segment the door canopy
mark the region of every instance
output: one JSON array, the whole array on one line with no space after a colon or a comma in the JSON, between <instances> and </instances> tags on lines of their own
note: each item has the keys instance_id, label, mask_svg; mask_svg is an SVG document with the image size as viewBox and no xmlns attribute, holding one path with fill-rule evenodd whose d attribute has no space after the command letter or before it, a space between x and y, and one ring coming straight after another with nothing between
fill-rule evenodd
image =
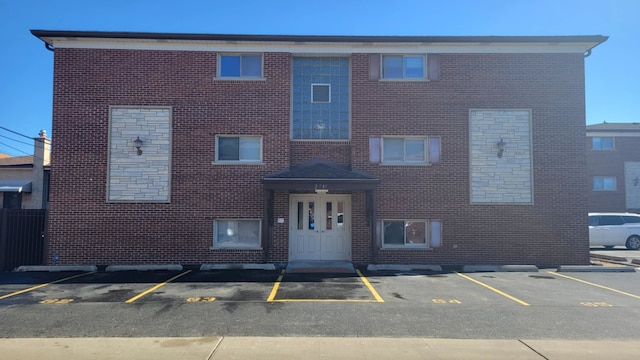
<instances>
[{"instance_id":1,"label":"door canopy","mask_svg":"<svg viewBox=\"0 0 640 360\"><path fill-rule=\"evenodd\" d=\"M355 170L325 159L315 159L265 176L262 181L265 189L270 190L309 191L322 191L326 190L330 192L333 190L340 191L375 190L379 182L379 178L361 171Z\"/></svg>"}]
</instances>

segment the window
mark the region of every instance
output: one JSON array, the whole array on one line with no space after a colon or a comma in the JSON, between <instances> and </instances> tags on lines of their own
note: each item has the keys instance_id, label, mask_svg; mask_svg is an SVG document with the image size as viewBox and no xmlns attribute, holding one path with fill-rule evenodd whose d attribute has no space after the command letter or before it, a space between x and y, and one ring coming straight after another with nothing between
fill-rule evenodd
<instances>
[{"instance_id":1,"label":"window","mask_svg":"<svg viewBox=\"0 0 640 360\"><path fill-rule=\"evenodd\" d=\"M292 62L291 115L291 140L348 140L350 136L350 57L330 57L294 56Z\"/></svg>"},{"instance_id":2,"label":"window","mask_svg":"<svg viewBox=\"0 0 640 360\"><path fill-rule=\"evenodd\" d=\"M600 226L613 225L622 225L624 224L624 220L621 216L605 215L604 216L600 216L599 223Z\"/></svg>"},{"instance_id":3,"label":"window","mask_svg":"<svg viewBox=\"0 0 640 360\"><path fill-rule=\"evenodd\" d=\"M214 225L214 248L248 248L257 249L261 248L260 242L261 236L261 224L260 220L215 220Z\"/></svg>"},{"instance_id":4,"label":"window","mask_svg":"<svg viewBox=\"0 0 640 360\"><path fill-rule=\"evenodd\" d=\"M593 190L596 191L615 191L616 189L616 178L614 177L605 177L595 176L597 177L593 177Z\"/></svg>"},{"instance_id":5,"label":"window","mask_svg":"<svg viewBox=\"0 0 640 360\"><path fill-rule=\"evenodd\" d=\"M423 164L427 163L427 138L396 138L388 137L386 138L382 138L382 163L411 164Z\"/></svg>"},{"instance_id":6,"label":"window","mask_svg":"<svg viewBox=\"0 0 640 360\"><path fill-rule=\"evenodd\" d=\"M625 223L640 223L640 216L622 216L624 220Z\"/></svg>"},{"instance_id":7,"label":"window","mask_svg":"<svg viewBox=\"0 0 640 360\"><path fill-rule=\"evenodd\" d=\"M613 150L614 146L613 137L593 137L592 140L592 149L595 150Z\"/></svg>"},{"instance_id":8,"label":"window","mask_svg":"<svg viewBox=\"0 0 640 360\"><path fill-rule=\"evenodd\" d=\"M330 103L330 84L312 84L312 90L311 88L312 96L312 103Z\"/></svg>"},{"instance_id":9,"label":"window","mask_svg":"<svg viewBox=\"0 0 640 360\"><path fill-rule=\"evenodd\" d=\"M384 220L382 223L382 243L383 247L416 247L420 248L437 247L441 244L441 221L415 220Z\"/></svg>"},{"instance_id":10,"label":"window","mask_svg":"<svg viewBox=\"0 0 640 360\"><path fill-rule=\"evenodd\" d=\"M262 138L258 136L218 136L216 140L216 162L221 162L258 163L262 161Z\"/></svg>"},{"instance_id":11,"label":"window","mask_svg":"<svg viewBox=\"0 0 640 360\"><path fill-rule=\"evenodd\" d=\"M258 54L223 54L219 56L219 77L244 78L262 78L262 55Z\"/></svg>"},{"instance_id":12,"label":"window","mask_svg":"<svg viewBox=\"0 0 640 360\"><path fill-rule=\"evenodd\" d=\"M382 78L385 79L405 79L414 80L425 79L425 55L383 55Z\"/></svg>"}]
</instances>

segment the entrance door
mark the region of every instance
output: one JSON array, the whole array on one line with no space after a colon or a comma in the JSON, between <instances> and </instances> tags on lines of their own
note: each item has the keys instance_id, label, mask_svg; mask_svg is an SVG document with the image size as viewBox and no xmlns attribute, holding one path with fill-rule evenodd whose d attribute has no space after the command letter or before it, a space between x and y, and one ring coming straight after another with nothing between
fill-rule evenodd
<instances>
[{"instance_id":1,"label":"entrance door","mask_svg":"<svg viewBox=\"0 0 640 360\"><path fill-rule=\"evenodd\" d=\"M351 232L350 195L290 195L290 223L289 260L351 260Z\"/></svg>"}]
</instances>

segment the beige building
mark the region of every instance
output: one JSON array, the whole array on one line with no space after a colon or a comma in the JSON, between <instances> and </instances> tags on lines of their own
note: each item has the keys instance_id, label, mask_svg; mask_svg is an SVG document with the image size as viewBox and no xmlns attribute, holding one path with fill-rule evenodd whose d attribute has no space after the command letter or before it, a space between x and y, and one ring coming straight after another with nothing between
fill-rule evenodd
<instances>
[{"instance_id":1,"label":"beige building","mask_svg":"<svg viewBox=\"0 0 640 360\"><path fill-rule=\"evenodd\" d=\"M34 138L34 155L11 157L0 153L0 198L3 209L38 209L47 208L48 198L49 171L50 157L50 140L46 136L46 132L41 131L38 138Z\"/></svg>"}]
</instances>

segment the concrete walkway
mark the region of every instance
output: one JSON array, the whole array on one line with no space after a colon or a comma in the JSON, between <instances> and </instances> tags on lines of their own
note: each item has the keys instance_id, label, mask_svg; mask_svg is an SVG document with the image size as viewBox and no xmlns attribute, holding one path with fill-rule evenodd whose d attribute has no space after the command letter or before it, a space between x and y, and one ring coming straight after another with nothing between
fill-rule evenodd
<instances>
[{"instance_id":1,"label":"concrete walkway","mask_svg":"<svg viewBox=\"0 0 640 360\"><path fill-rule=\"evenodd\" d=\"M103 360L130 359L174 360L251 359L272 360L293 359L391 359L397 360L410 359L495 359L499 360L530 359L534 360L547 359L579 360L602 359L635 359L640 353L640 343L636 341L618 341L526 340L401 338L343 338L321 337L220 337L186 338L52 338L0 339L1 358L15 360L50 359L81 360L99 359Z\"/></svg>"}]
</instances>

